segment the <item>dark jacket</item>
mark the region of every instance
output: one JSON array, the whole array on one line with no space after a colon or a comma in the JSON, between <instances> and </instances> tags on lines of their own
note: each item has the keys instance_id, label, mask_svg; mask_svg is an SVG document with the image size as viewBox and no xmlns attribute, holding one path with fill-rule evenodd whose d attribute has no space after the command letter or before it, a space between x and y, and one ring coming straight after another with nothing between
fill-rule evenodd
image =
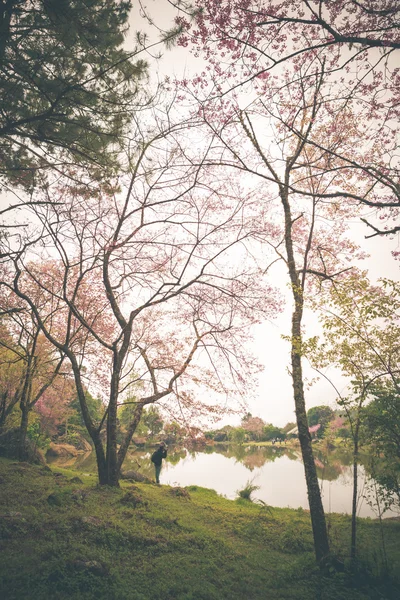
<instances>
[{"instance_id":1,"label":"dark jacket","mask_svg":"<svg viewBox=\"0 0 400 600\"><path fill-rule=\"evenodd\" d=\"M152 462L157 466L161 466L163 457L164 458L166 458L167 454L167 449L162 447L159 448L154 452L151 458Z\"/></svg>"}]
</instances>

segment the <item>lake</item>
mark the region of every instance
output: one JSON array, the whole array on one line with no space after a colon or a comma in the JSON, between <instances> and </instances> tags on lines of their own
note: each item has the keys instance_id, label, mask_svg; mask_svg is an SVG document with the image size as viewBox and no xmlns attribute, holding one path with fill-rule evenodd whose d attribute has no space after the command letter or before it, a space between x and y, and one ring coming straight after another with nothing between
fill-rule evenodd
<instances>
[{"instance_id":1,"label":"lake","mask_svg":"<svg viewBox=\"0 0 400 600\"><path fill-rule=\"evenodd\" d=\"M308 503L304 471L299 448L219 445L193 450L183 448L169 447L168 458L164 460L160 479L162 484L183 487L193 485L214 489L220 494L233 500L237 495L237 491L243 489L248 482L260 487L253 494L252 498L261 500L270 506L308 509ZM325 512L351 513L352 495L352 454L344 449L338 449L329 453L315 452L315 459ZM138 450L129 453L122 469L126 470L133 469L149 477L154 479L154 468L150 461L152 450ZM364 467L359 465L359 485L360 495L357 516L377 518L377 507L371 507L363 497L368 480ZM95 457L91 454L68 462L68 466L83 472L96 472ZM396 512L388 511L383 517L399 516ZM51 463L67 466L63 460L59 459Z\"/></svg>"}]
</instances>

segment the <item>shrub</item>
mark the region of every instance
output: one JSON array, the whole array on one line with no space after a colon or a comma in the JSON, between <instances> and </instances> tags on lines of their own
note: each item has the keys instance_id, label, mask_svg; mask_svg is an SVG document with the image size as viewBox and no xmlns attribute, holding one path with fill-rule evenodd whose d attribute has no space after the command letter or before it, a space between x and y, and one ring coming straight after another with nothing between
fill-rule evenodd
<instances>
[{"instance_id":1,"label":"shrub","mask_svg":"<svg viewBox=\"0 0 400 600\"><path fill-rule=\"evenodd\" d=\"M253 502L253 500L252 496L253 492L261 488L260 487L260 486L255 485L250 481L248 481L245 487L241 490L237 490L238 498L244 499Z\"/></svg>"}]
</instances>

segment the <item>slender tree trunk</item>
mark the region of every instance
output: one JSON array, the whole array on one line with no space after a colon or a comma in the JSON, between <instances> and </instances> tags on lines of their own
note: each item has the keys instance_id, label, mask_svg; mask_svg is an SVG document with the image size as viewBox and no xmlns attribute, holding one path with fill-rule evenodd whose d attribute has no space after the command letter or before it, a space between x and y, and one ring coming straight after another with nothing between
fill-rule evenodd
<instances>
[{"instance_id":1,"label":"slender tree trunk","mask_svg":"<svg viewBox=\"0 0 400 600\"><path fill-rule=\"evenodd\" d=\"M1 429L5 422L7 414L6 411L6 404L8 395L8 391L6 390L0 394L0 429Z\"/></svg>"},{"instance_id":2,"label":"slender tree trunk","mask_svg":"<svg viewBox=\"0 0 400 600\"><path fill-rule=\"evenodd\" d=\"M66 353L71 363L73 371L78 398L84 422L88 432L93 442L95 449L99 482L101 485L105 485L109 484L106 458L102 442L100 436L100 430L94 426L87 406L84 389L81 378L80 369L75 356L73 354L66 351Z\"/></svg>"},{"instance_id":3,"label":"slender tree trunk","mask_svg":"<svg viewBox=\"0 0 400 600\"><path fill-rule=\"evenodd\" d=\"M26 445L26 441L30 408L30 401L32 386L32 380L35 367L35 358L34 354L36 345L36 338L33 344L32 353L28 356L24 382L21 394L20 401L21 418L19 436L19 448L18 450L19 460L23 461L27 459Z\"/></svg>"},{"instance_id":4,"label":"slender tree trunk","mask_svg":"<svg viewBox=\"0 0 400 600\"><path fill-rule=\"evenodd\" d=\"M308 424L305 405L301 360L301 356L299 348L301 339L300 325L300 321L297 308L293 313L292 330L292 350L291 354L292 366L292 376L296 416L305 474L312 526L316 558L318 563L329 555L329 544L324 511L318 481Z\"/></svg>"},{"instance_id":5,"label":"slender tree trunk","mask_svg":"<svg viewBox=\"0 0 400 600\"><path fill-rule=\"evenodd\" d=\"M108 477L103 445L100 438L99 434L97 435L95 434L90 436L93 442L95 450L99 483L101 485L108 485Z\"/></svg>"},{"instance_id":6,"label":"slender tree trunk","mask_svg":"<svg viewBox=\"0 0 400 600\"><path fill-rule=\"evenodd\" d=\"M20 406L21 412L21 419L19 433L19 442L18 455L20 461L25 461L27 457L26 444L27 432L28 426L29 410L29 406L27 402L21 402Z\"/></svg>"},{"instance_id":7,"label":"slender tree trunk","mask_svg":"<svg viewBox=\"0 0 400 600\"><path fill-rule=\"evenodd\" d=\"M301 325L303 314L303 299L304 279L300 281L294 254L292 234L292 219L288 194L288 188L290 168L290 162L288 162L285 181L286 185L281 187L280 192L285 218L285 243L288 269L291 282L294 302L294 308L292 316L291 347L291 361L295 408L299 437L305 473L316 559L319 564L329 555L329 543L324 511L320 492L309 430L305 404L301 359L302 347L302 338Z\"/></svg>"},{"instance_id":8,"label":"slender tree trunk","mask_svg":"<svg viewBox=\"0 0 400 600\"><path fill-rule=\"evenodd\" d=\"M358 462L359 440L358 441L359 433L359 429L360 419L358 415L354 435L353 469L353 486L352 509L351 532L351 560L354 561L356 557L356 545L357 523L356 519L357 509L358 483Z\"/></svg>"}]
</instances>

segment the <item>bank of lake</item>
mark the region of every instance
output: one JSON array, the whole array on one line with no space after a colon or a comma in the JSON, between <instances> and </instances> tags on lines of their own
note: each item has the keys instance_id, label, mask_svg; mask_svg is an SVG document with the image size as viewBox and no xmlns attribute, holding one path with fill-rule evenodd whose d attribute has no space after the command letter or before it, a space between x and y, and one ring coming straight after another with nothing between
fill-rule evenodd
<instances>
[{"instance_id":1,"label":"bank of lake","mask_svg":"<svg viewBox=\"0 0 400 600\"><path fill-rule=\"evenodd\" d=\"M2 560L0 564L0 596L9 600L111 600L264 600L269 597L278 600L361 600L394 599L399 597L400 549L399 545L400 521L388 520L381 524L377 520L359 519L359 559L356 568L349 569L350 520L348 516L331 514L328 518L330 540L335 559L344 569L331 568L322 573L315 565L309 512L301 509L270 508L243 500L231 501L214 492L194 485L186 488L121 481L121 489L98 486L93 475L57 468L40 467L0 458L0 524ZM387 563L382 552L381 533L385 539Z\"/></svg>"},{"instance_id":2,"label":"bank of lake","mask_svg":"<svg viewBox=\"0 0 400 600\"><path fill-rule=\"evenodd\" d=\"M308 509L308 499L300 448L296 443L280 444L259 444L241 445L219 443L200 447L170 446L161 474L161 483L182 487L193 485L214 489L217 493L233 500L239 491L249 483L257 487L253 494L254 498L271 506ZM325 510L328 514L333 512L347 514L351 513L353 481L351 449L343 445L329 449L322 443L316 443L314 450L316 466ZM368 454L362 455L358 476L359 488L358 516L375 518L378 513L373 494L366 498L373 487L373 482L368 475ZM131 449L122 468L126 471L134 470L148 478L154 479L154 468L150 460L154 446ZM97 473L94 453L77 458L58 458L52 463L62 467L68 465L84 473ZM384 514L384 518L391 518L399 515L398 511L389 511Z\"/></svg>"}]
</instances>

